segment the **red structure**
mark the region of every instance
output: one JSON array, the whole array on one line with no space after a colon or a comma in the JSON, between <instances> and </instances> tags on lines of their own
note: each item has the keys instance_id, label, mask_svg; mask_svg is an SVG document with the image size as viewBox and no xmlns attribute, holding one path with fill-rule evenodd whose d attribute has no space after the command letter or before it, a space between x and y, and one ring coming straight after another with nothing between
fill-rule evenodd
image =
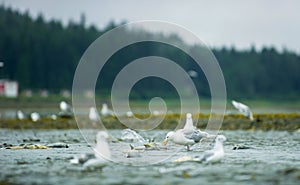
<instances>
[{"instance_id":1,"label":"red structure","mask_svg":"<svg viewBox=\"0 0 300 185\"><path fill-rule=\"evenodd\" d=\"M18 97L18 82L4 79L3 79L1 80L0 81L0 96L6 96L4 97L14 98Z\"/></svg>"}]
</instances>

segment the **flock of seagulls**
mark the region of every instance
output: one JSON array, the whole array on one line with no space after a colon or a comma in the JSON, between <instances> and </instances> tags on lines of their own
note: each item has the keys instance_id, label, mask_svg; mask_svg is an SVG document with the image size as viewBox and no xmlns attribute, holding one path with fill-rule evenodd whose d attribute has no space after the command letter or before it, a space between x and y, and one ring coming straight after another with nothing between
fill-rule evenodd
<instances>
[{"instance_id":1,"label":"flock of seagulls","mask_svg":"<svg viewBox=\"0 0 300 185\"><path fill-rule=\"evenodd\" d=\"M53 114L49 116L51 119L56 120L57 116L61 117L65 117L69 118L73 116L72 106L66 102L65 101L61 101L59 105L60 111L58 114L59 115ZM249 107L243 103L232 100L231 102L232 104L239 112L252 121L254 121L253 113ZM101 118L100 117L95 107L90 107L89 112L89 119L92 121L97 121ZM102 106L100 113L101 113L101 116L115 116L114 112L108 108L108 106L105 102ZM187 130L193 130L195 126L193 125L192 121L191 114L187 114L187 122L184 128L185 133L186 131ZM41 117L39 113L37 112L32 112L29 116L30 119L34 122L38 121ZM20 110L16 111L16 116L18 120L22 120L26 119L26 115ZM127 117L133 117L134 115L132 111L129 111L125 113L126 118ZM154 116L158 116L160 114L159 111L155 111L153 112ZM169 133L169 136L171 139L173 134L177 135L179 133ZM206 133L199 130L200 134L205 135ZM179 131L179 132L183 132L183 131Z\"/></svg>"},{"instance_id":2,"label":"flock of seagulls","mask_svg":"<svg viewBox=\"0 0 300 185\"><path fill-rule=\"evenodd\" d=\"M217 163L221 161L225 155L223 144L225 140L226 142L226 137L223 135L218 135L215 140L215 144L213 148L213 149L205 151L201 155L191 156L185 156L175 160L174 162L182 162L191 161L207 163Z\"/></svg>"},{"instance_id":3,"label":"flock of seagulls","mask_svg":"<svg viewBox=\"0 0 300 185\"><path fill-rule=\"evenodd\" d=\"M197 162L212 163L220 162L223 158L225 154L223 144L226 140L225 135L212 135L197 128L193 123L192 114L187 112L186 117L186 122L184 128L168 132L163 140L162 145L158 147L158 145L154 143L148 143L138 134L134 131L126 128L126 137L138 139L145 145L141 146L136 146L130 145L130 150L124 152L126 157L140 157L141 152L149 148L159 150L163 148L166 149L169 141L177 145L185 146L187 151L191 151L190 147L206 139L215 138L215 143L213 148L204 152L200 155L190 156L185 156L174 161L176 162L193 161ZM73 164L81 164L86 169L90 169L101 168L107 165L111 158L111 154L108 139L110 137L106 131L99 131L96 136L96 144L93 148L94 154L84 154L76 156L69 161ZM88 116L91 121L100 121L100 116L115 116L114 112L108 108L107 104L103 104L102 108L99 115L95 107L90 107ZM252 121L254 121L253 114L248 106L233 100L232 105L241 113ZM59 116L64 116L72 114L72 106L62 100L59 105L60 109ZM41 119L40 113L35 112L30 113L30 118L34 123ZM20 109L17 112L17 117L20 121L26 118L25 114ZM133 113L131 111L124 114L128 117L132 117ZM51 118L56 119L56 115L51 115ZM125 136L122 136L125 141Z\"/></svg>"},{"instance_id":4,"label":"flock of seagulls","mask_svg":"<svg viewBox=\"0 0 300 185\"><path fill-rule=\"evenodd\" d=\"M73 115L72 106L66 102L65 101L61 101L59 104L59 106L60 110L58 114L52 114L47 117L51 118L52 120L56 120L58 116L59 117L66 118L71 118ZM27 118L29 118L31 121L36 122L40 120L41 119L41 115L37 112L33 112L28 115L25 114L22 110L18 110L16 113L16 118L19 120L23 120ZM100 117L95 107L90 107L88 116L91 121L99 121ZM114 114L114 112L108 108L107 104L104 103L102 106L101 112L101 116L113 116ZM134 114L130 111L131 112L127 112L126 115L128 117L132 117L133 115Z\"/></svg>"},{"instance_id":5,"label":"flock of seagulls","mask_svg":"<svg viewBox=\"0 0 300 185\"><path fill-rule=\"evenodd\" d=\"M210 163L215 163L220 162L223 158L225 154L223 144L224 141L226 141L226 137L222 135L210 135L209 133L202 131L198 129L194 126L192 118L192 114L188 113L186 116L186 122L184 128L169 132L166 136L162 144L163 149L167 151L167 146L169 140L178 145L187 146L189 152L189 146L200 142L201 140L214 137L215 139L215 144L213 148L204 152L200 155L192 156L187 156L178 159L173 162L193 161L197 162ZM75 164L81 164L84 169L100 169L107 165L111 160L111 152L109 147L109 143L108 139L110 137L106 131L101 130L97 133L96 138L96 144L93 148L94 154L83 154L78 156L74 156L70 161L70 163ZM130 144L130 150L126 151L123 151L125 157L128 158L143 157L142 153L149 148L152 150L161 150L162 148L156 146L159 145L150 142L141 146L133 146L133 144ZM134 131L130 129L125 129L122 133L122 140L128 139L129 140L136 140L141 142L146 143L146 140Z\"/></svg>"},{"instance_id":6,"label":"flock of seagulls","mask_svg":"<svg viewBox=\"0 0 300 185\"><path fill-rule=\"evenodd\" d=\"M163 143L166 146L169 140L177 144L186 146L188 152L190 149L190 145L192 145L198 143L202 140L206 138L210 138L215 137L215 136L196 128L193 124L192 115L193 114L189 113L186 116L186 123L183 129L179 129L175 131L172 131L168 132Z\"/></svg>"},{"instance_id":7,"label":"flock of seagulls","mask_svg":"<svg viewBox=\"0 0 300 185\"><path fill-rule=\"evenodd\" d=\"M186 123L183 129L179 129L176 131L172 131L168 133L167 134L164 143L166 145L168 140L170 140L179 145L183 145L187 147L187 151L189 151L190 147L188 146L198 143L204 139L211 138L215 138L215 144L213 149L211 150L205 151L202 156L188 157L184 157L186 158L190 161L195 161L209 163L213 163L220 162L224 156L225 152L224 154L223 142L226 141L226 137L222 135L212 135L199 129L198 129L193 125L192 114L188 113L186 116ZM184 160L178 159L180 160L176 160L176 162L181 162Z\"/></svg>"}]
</instances>

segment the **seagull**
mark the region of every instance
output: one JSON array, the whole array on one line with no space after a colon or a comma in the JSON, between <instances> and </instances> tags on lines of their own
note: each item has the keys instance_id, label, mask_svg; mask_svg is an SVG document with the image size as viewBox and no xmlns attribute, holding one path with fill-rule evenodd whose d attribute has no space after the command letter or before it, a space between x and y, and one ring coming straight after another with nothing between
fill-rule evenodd
<instances>
[{"instance_id":1,"label":"seagull","mask_svg":"<svg viewBox=\"0 0 300 185\"><path fill-rule=\"evenodd\" d=\"M132 111L127 111L126 114L127 117L133 117L134 115Z\"/></svg>"},{"instance_id":2,"label":"seagull","mask_svg":"<svg viewBox=\"0 0 300 185\"><path fill-rule=\"evenodd\" d=\"M25 117L24 113L20 110L18 110L17 113L17 118L20 120L24 120L25 118Z\"/></svg>"},{"instance_id":3,"label":"seagull","mask_svg":"<svg viewBox=\"0 0 300 185\"><path fill-rule=\"evenodd\" d=\"M51 116L50 114L50 118L53 120L57 120L57 115L56 114L52 114Z\"/></svg>"},{"instance_id":4,"label":"seagull","mask_svg":"<svg viewBox=\"0 0 300 185\"><path fill-rule=\"evenodd\" d=\"M197 78L198 77L198 73L196 71L192 70L191 70L189 71L188 72L189 76L193 78Z\"/></svg>"},{"instance_id":5,"label":"seagull","mask_svg":"<svg viewBox=\"0 0 300 185\"><path fill-rule=\"evenodd\" d=\"M111 155L110 150L108 145L107 140L109 137L109 135L104 131L100 131L97 133L96 140L97 142L95 147L93 148L94 152L94 154L83 154L70 160L70 163L75 164L83 164L84 169L96 169L101 168L107 165L111 157Z\"/></svg>"},{"instance_id":6,"label":"seagull","mask_svg":"<svg viewBox=\"0 0 300 185\"><path fill-rule=\"evenodd\" d=\"M183 129L179 129L174 132L175 131L172 131L168 132L166 136L164 142L163 140L163 145L167 145L168 141L169 140L170 140L177 144L186 146L188 151L190 150L190 147L189 146L194 144L200 142L201 139L208 137L208 133L198 130L193 124L192 115L191 113L187 113L186 118L186 123Z\"/></svg>"},{"instance_id":7,"label":"seagull","mask_svg":"<svg viewBox=\"0 0 300 185\"><path fill-rule=\"evenodd\" d=\"M194 160L206 163L213 163L220 162L221 160L224 156L225 155L223 146L223 142L226 141L226 137L223 135L218 135L215 140L215 144L213 149L211 150L205 151L203 155L199 157L196 156Z\"/></svg>"},{"instance_id":8,"label":"seagull","mask_svg":"<svg viewBox=\"0 0 300 185\"><path fill-rule=\"evenodd\" d=\"M110 116L114 115L113 111L110 110L110 108L109 110L107 105L105 102L102 106L101 113L101 115L105 116L112 115Z\"/></svg>"},{"instance_id":9,"label":"seagull","mask_svg":"<svg viewBox=\"0 0 300 185\"><path fill-rule=\"evenodd\" d=\"M63 118L71 118L72 116L72 110L71 105L70 105L64 101L61 101L59 107L60 105L60 110L61 110L58 115Z\"/></svg>"},{"instance_id":10,"label":"seagull","mask_svg":"<svg viewBox=\"0 0 300 185\"><path fill-rule=\"evenodd\" d=\"M89 115L89 119L92 121L98 121L100 118L97 112L97 109L94 107L90 107Z\"/></svg>"},{"instance_id":11,"label":"seagull","mask_svg":"<svg viewBox=\"0 0 300 185\"><path fill-rule=\"evenodd\" d=\"M64 101L61 101L60 103L60 107L61 111L66 112L71 112L71 106Z\"/></svg>"},{"instance_id":12,"label":"seagull","mask_svg":"<svg viewBox=\"0 0 300 185\"><path fill-rule=\"evenodd\" d=\"M124 155L124 157L129 158L141 157L142 156L141 153L144 152L144 151L146 147L144 146L140 146L136 147L130 144L130 150L123 151Z\"/></svg>"},{"instance_id":13,"label":"seagull","mask_svg":"<svg viewBox=\"0 0 300 185\"><path fill-rule=\"evenodd\" d=\"M167 145L168 141L170 140L177 144L186 146L188 152L190 149L190 147L189 146L199 142L202 138L200 135L198 130L188 130L180 129L176 131L170 131L166 136L165 140L163 141L163 145Z\"/></svg>"},{"instance_id":14,"label":"seagull","mask_svg":"<svg viewBox=\"0 0 300 185\"><path fill-rule=\"evenodd\" d=\"M31 113L30 117L33 122L35 122L39 120L40 118L40 117L39 113L35 112Z\"/></svg>"},{"instance_id":15,"label":"seagull","mask_svg":"<svg viewBox=\"0 0 300 185\"><path fill-rule=\"evenodd\" d=\"M70 161L71 164L83 164L87 162L89 160L95 158L95 155L93 154L82 154L78 156L74 156Z\"/></svg>"},{"instance_id":16,"label":"seagull","mask_svg":"<svg viewBox=\"0 0 300 185\"><path fill-rule=\"evenodd\" d=\"M109 137L109 135L104 131L99 131L97 134L96 138L97 144L96 142L96 147L93 149L94 151L95 158L93 158L84 163L83 166L86 169L90 169L101 168L107 165L108 161L110 160L111 156L110 150L108 145L107 140Z\"/></svg>"},{"instance_id":17,"label":"seagull","mask_svg":"<svg viewBox=\"0 0 300 185\"><path fill-rule=\"evenodd\" d=\"M207 138L215 138L216 136L217 135L212 135L204 131L200 131L202 130L196 128L193 124L192 115L191 113L187 113L186 116L186 121L185 125L183 129L188 130L193 130L197 129L199 134L204 138L202 139Z\"/></svg>"},{"instance_id":18,"label":"seagull","mask_svg":"<svg viewBox=\"0 0 300 185\"><path fill-rule=\"evenodd\" d=\"M133 141L138 142L143 144L148 142L139 134L135 131L131 129L124 129L121 133L121 137L120 139L124 141Z\"/></svg>"},{"instance_id":19,"label":"seagull","mask_svg":"<svg viewBox=\"0 0 300 185\"><path fill-rule=\"evenodd\" d=\"M186 121L185 125L183 129L187 130L188 129L195 129L197 128L193 125L192 114L191 113L187 113L186 116Z\"/></svg>"},{"instance_id":20,"label":"seagull","mask_svg":"<svg viewBox=\"0 0 300 185\"><path fill-rule=\"evenodd\" d=\"M253 115L253 114L248 106L239 102L233 100L232 103L233 106L241 113L245 116L247 117L252 121L254 120Z\"/></svg>"},{"instance_id":21,"label":"seagull","mask_svg":"<svg viewBox=\"0 0 300 185\"><path fill-rule=\"evenodd\" d=\"M159 116L160 114L161 113L157 110L154 110L153 113L154 116Z\"/></svg>"}]
</instances>

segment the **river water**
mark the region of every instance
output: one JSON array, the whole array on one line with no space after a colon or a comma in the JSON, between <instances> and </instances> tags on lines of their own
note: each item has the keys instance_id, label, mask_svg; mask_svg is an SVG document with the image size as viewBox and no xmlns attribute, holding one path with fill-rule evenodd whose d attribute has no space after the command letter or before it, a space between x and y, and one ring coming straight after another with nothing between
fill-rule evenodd
<instances>
[{"instance_id":1,"label":"river water","mask_svg":"<svg viewBox=\"0 0 300 185\"><path fill-rule=\"evenodd\" d=\"M136 158L137 162L135 164L135 158L125 158L120 150L127 148L129 149L129 142L123 142L110 143L111 150L117 162L111 162L102 169L88 170L84 169L81 165L74 165L69 162L70 158L76 155L87 153L92 153L92 149L84 139L79 130L10 130L2 129L0 132L0 144L10 144L17 145L28 142L36 144L47 144L59 142L67 143L69 147L65 148L39 149L21 149L17 150L7 149L0 149L0 184L73 184L103 184L107 185L112 184L171 184L220 184L224 185L245 184L300 184L300 132L270 131L266 132L258 131L222 131L220 132L228 138L225 144L225 157L220 163L214 164L206 164L194 162L173 163L174 159L188 155L200 155L204 149L199 146L188 152L183 148L179 148L179 152L157 164L150 165L146 162L151 160L151 156L161 156L161 160L169 154L169 150L153 151L145 151L140 158ZM155 138L157 142L162 140L167 132L166 130L157 130L143 133L144 138ZM251 147L250 149L237 150L233 150L234 144L242 144ZM116 138L121 136L121 130L114 130L108 132ZM123 161L126 165L119 163ZM171 144L171 148L176 146Z\"/></svg>"}]
</instances>

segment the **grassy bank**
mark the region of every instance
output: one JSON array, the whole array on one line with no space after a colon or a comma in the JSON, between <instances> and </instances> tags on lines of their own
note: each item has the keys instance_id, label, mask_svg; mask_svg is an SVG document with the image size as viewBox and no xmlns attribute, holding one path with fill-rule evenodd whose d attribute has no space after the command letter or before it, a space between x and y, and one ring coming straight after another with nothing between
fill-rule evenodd
<instances>
[{"instance_id":1,"label":"grassy bank","mask_svg":"<svg viewBox=\"0 0 300 185\"><path fill-rule=\"evenodd\" d=\"M223 122L221 129L224 130L261 130L265 131L274 130L279 130L294 131L300 129L300 114L293 113L291 114L254 114L255 120L251 122L250 120L241 115L225 115ZM78 126L81 128L93 128L97 129L102 128L100 124L91 123L90 121L83 118L78 121L78 125L76 121L72 118L68 119L64 118L58 118L57 120L53 120L46 118L36 122L29 120L2 119L0 121L0 128L13 129L78 129ZM168 114L160 125L155 129L174 129L180 122L180 114ZM127 128L122 124L121 124L117 118L112 116L108 117L102 118L102 122L107 129L122 129ZM201 129L205 129L209 118L209 114L199 114L199 119L197 127ZM137 115L141 118L145 118L149 115Z\"/></svg>"}]
</instances>

